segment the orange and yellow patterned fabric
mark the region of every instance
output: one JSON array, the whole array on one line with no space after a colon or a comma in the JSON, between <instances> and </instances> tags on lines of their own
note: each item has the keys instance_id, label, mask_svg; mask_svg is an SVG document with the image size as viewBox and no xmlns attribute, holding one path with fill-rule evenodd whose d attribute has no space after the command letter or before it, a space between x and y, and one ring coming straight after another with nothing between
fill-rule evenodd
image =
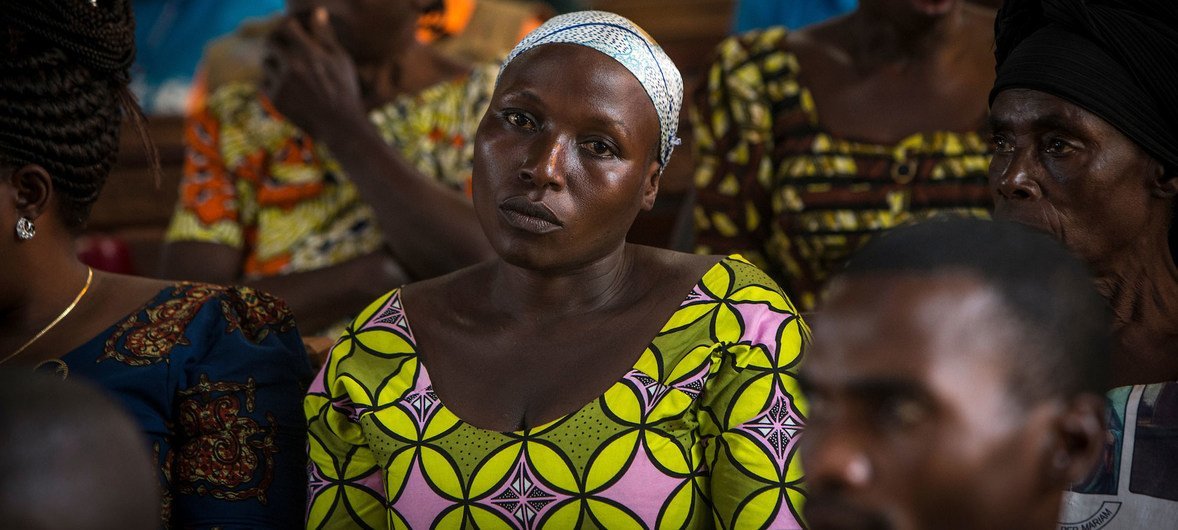
<instances>
[{"instance_id":1,"label":"orange and yellow patterned fabric","mask_svg":"<svg viewBox=\"0 0 1178 530\"><path fill-rule=\"evenodd\" d=\"M190 119L185 135L187 150L179 202L166 235L166 240L217 243L245 250L243 274L255 278L319 269L377 251L383 240L372 213L332 156L283 119L253 84L231 84L218 89ZM402 97L370 113L370 118L389 144L397 148L406 161L423 174L453 188L468 190L472 166L474 133L486 109L497 74L497 66L483 64L462 80L435 85L416 95Z\"/></svg>"},{"instance_id":2,"label":"orange and yellow patterned fabric","mask_svg":"<svg viewBox=\"0 0 1178 530\"><path fill-rule=\"evenodd\" d=\"M543 425L517 432L495 432L471 426L453 414L434 391L427 367L420 362L411 326L397 290L373 303L352 324L332 352L304 402L310 428L309 528L553 528L799 528L803 476L794 452L806 416L795 376L810 334L790 302L764 273L735 255L717 263L698 282L631 369L599 397L577 411Z\"/></svg>"},{"instance_id":3,"label":"orange and yellow patterned fabric","mask_svg":"<svg viewBox=\"0 0 1178 530\"><path fill-rule=\"evenodd\" d=\"M157 464L163 497L161 528L230 528L289 529L301 524L305 508L305 425L299 404L313 373L290 312L282 301L257 290L180 282L164 288L144 305L79 347L47 365L62 374L91 381L117 399L140 425Z\"/></svg>"},{"instance_id":4,"label":"orange and yellow patterned fabric","mask_svg":"<svg viewBox=\"0 0 1178 530\"><path fill-rule=\"evenodd\" d=\"M987 216L991 202L986 184L990 143L978 132L959 133L944 131L914 134L893 145L878 145L835 136L823 128L810 92L799 80L798 58L787 48L784 27L730 37L717 47L717 58L696 95L693 113L694 133L699 164L695 177L698 203L694 212L698 253L738 252L766 270L806 310L813 308L818 292L830 273L871 236L896 225L941 213Z\"/></svg>"}]
</instances>

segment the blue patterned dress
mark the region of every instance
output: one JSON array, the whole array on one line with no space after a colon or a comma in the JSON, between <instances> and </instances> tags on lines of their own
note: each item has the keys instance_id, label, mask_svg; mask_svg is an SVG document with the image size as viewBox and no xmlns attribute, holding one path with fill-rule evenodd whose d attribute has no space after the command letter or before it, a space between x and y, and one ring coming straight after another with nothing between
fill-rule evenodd
<instances>
[{"instance_id":1,"label":"blue patterned dress","mask_svg":"<svg viewBox=\"0 0 1178 530\"><path fill-rule=\"evenodd\" d=\"M141 308L50 365L68 368L68 378L82 377L100 385L121 402L141 426L158 463L163 493L163 528L296 528L303 524L306 485L305 428L300 402L311 376L309 363L290 312L282 301L250 289L187 283L177 283L162 290Z\"/></svg>"}]
</instances>

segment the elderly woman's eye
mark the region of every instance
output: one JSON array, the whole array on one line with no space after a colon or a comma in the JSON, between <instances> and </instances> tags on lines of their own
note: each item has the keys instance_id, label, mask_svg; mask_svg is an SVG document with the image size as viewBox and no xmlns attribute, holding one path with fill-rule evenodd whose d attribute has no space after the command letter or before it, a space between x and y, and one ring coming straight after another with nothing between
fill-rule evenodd
<instances>
[{"instance_id":1,"label":"elderly woman's eye","mask_svg":"<svg viewBox=\"0 0 1178 530\"><path fill-rule=\"evenodd\" d=\"M995 135L991 137L991 150L995 153L1005 153L1010 151L1013 147L1007 142L1006 138L1000 135Z\"/></svg>"},{"instance_id":2,"label":"elderly woman's eye","mask_svg":"<svg viewBox=\"0 0 1178 530\"><path fill-rule=\"evenodd\" d=\"M1045 149L1048 153L1055 154L1061 154L1070 150L1071 146L1066 141L1056 138L1047 140Z\"/></svg>"}]
</instances>

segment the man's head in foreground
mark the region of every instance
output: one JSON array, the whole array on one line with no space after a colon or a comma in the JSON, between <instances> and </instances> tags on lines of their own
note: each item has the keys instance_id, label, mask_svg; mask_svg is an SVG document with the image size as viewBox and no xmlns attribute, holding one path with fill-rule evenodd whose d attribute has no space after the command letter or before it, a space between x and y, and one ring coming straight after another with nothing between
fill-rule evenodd
<instances>
[{"instance_id":1,"label":"man's head in foreground","mask_svg":"<svg viewBox=\"0 0 1178 530\"><path fill-rule=\"evenodd\" d=\"M804 511L813 528L945 529L994 528L1054 528L1063 489L1088 474L1103 447L1105 420L1103 393L1110 346L1110 318L1104 301L1095 291L1086 268L1050 237L1011 223L959 219L937 220L892 231L866 245L830 285L825 302L811 320L814 344L802 372L803 386L812 407L800 451L811 495Z\"/></svg>"},{"instance_id":2,"label":"man's head in foreground","mask_svg":"<svg viewBox=\"0 0 1178 530\"><path fill-rule=\"evenodd\" d=\"M24 370L0 370L0 527L13 530L147 530L159 527L160 496L159 485L146 442L133 420L112 400L91 385Z\"/></svg>"}]
</instances>

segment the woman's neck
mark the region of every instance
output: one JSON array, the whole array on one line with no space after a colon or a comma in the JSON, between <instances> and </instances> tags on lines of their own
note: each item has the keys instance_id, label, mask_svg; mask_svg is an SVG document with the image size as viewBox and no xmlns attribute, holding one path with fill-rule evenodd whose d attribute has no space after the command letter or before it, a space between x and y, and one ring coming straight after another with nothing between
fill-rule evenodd
<instances>
[{"instance_id":1,"label":"woman's neck","mask_svg":"<svg viewBox=\"0 0 1178 530\"><path fill-rule=\"evenodd\" d=\"M429 46L414 41L404 49L396 53L392 53L378 61L366 62L357 62L356 69L363 99L367 108L371 110L387 104L402 95L414 95L433 85L456 78L469 72L469 67L451 60L439 54Z\"/></svg>"},{"instance_id":2,"label":"woman's neck","mask_svg":"<svg viewBox=\"0 0 1178 530\"><path fill-rule=\"evenodd\" d=\"M1178 270L1163 238L1162 243L1105 263L1097 264L1096 287L1110 303L1114 318L1114 326L1118 339L1117 351L1114 358L1114 376L1118 385L1150 383L1178 378Z\"/></svg>"},{"instance_id":3,"label":"woman's neck","mask_svg":"<svg viewBox=\"0 0 1178 530\"><path fill-rule=\"evenodd\" d=\"M540 322L558 320L611 307L628 294L625 286L633 270L634 261L631 247L624 243L618 250L592 262L565 270L555 271L536 271L522 268L500 261L492 273L490 298L501 312L515 315L519 318Z\"/></svg>"},{"instance_id":4,"label":"woman's neck","mask_svg":"<svg viewBox=\"0 0 1178 530\"><path fill-rule=\"evenodd\" d=\"M846 21L847 27L841 33L847 37L846 48L855 64L860 68L868 69L889 64L900 64L931 61L949 54L957 54L955 43L970 42L962 36L968 27L967 12L963 2L958 2L947 13L936 15L914 15L903 20L897 20L893 17L882 16L862 7L851 14Z\"/></svg>"},{"instance_id":5,"label":"woman's neck","mask_svg":"<svg viewBox=\"0 0 1178 530\"><path fill-rule=\"evenodd\" d=\"M0 344L8 346L26 341L59 315L79 293L87 278L87 266L76 259L70 246L68 251L45 242L34 252L26 252L13 257L19 271L19 287L11 292L10 299L1 301L3 305L0 309ZM15 348L0 347L0 356Z\"/></svg>"}]
</instances>

